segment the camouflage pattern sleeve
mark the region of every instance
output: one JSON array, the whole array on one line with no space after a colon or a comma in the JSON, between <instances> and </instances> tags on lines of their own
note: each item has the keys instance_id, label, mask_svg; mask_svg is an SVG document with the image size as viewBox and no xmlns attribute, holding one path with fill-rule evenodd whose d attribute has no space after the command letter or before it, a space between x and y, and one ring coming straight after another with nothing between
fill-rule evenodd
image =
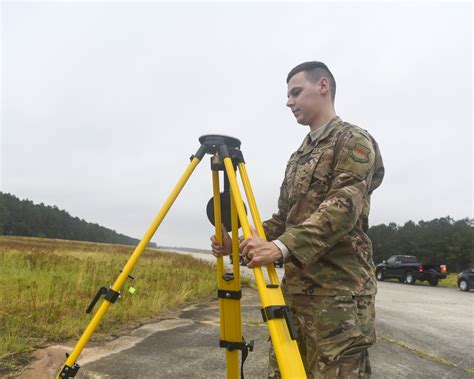
<instances>
[{"instance_id":1,"label":"camouflage pattern sleeve","mask_svg":"<svg viewBox=\"0 0 474 379\"><path fill-rule=\"evenodd\" d=\"M288 211L288 194L286 180L286 172L285 177L280 189L280 193L278 201L278 209L277 213L274 213L271 218L263 222L263 225L267 241L271 241L276 239L285 232L286 226L286 222Z\"/></svg>"},{"instance_id":2,"label":"camouflage pattern sleeve","mask_svg":"<svg viewBox=\"0 0 474 379\"><path fill-rule=\"evenodd\" d=\"M351 131L341 139L341 145L335 158L335 163L331 185L327 195L316 211L303 221L300 225L296 225L289 228L278 239L288 247L290 254L304 265L311 265L332 248L338 241L352 230L360 216L366 200L371 183L375 158L375 149L369 136L360 131Z\"/></svg>"}]
</instances>

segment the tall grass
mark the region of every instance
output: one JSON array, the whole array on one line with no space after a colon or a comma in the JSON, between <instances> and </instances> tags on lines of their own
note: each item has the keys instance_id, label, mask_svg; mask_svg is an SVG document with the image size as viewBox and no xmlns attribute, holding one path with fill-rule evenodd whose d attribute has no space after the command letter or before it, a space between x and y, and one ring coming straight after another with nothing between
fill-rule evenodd
<instances>
[{"instance_id":1,"label":"tall grass","mask_svg":"<svg viewBox=\"0 0 474 379\"><path fill-rule=\"evenodd\" d=\"M457 287L457 283L458 273L449 273L446 279L440 280L439 285L441 287L448 287L453 288Z\"/></svg>"},{"instance_id":2,"label":"tall grass","mask_svg":"<svg viewBox=\"0 0 474 379\"><path fill-rule=\"evenodd\" d=\"M24 352L48 343L76 337L81 334L92 317L84 312L98 289L103 286L108 287L114 282L134 248L129 246L100 244L81 242L18 237L0 237L0 358L13 353ZM184 303L214 294L216 289L216 274L214 265L182 255L164 252L154 249L146 249L131 274L135 278L126 280L122 293L122 299L110 307L97 331L109 333L120 329L125 324L142 321L176 308ZM137 290L133 295L128 291L130 286Z\"/></svg>"},{"instance_id":3,"label":"tall grass","mask_svg":"<svg viewBox=\"0 0 474 379\"><path fill-rule=\"evenodd\" d=\"M457 281L458 273L449 273L445 279L441 279L439 282L438 286L440 287L455 288L457 287ZM430 286L429 282L425 281L416 281L416 284L419 285ZM396 279L385 279L385 281L394 282L398 282L398 280Z\"/></svg>"}]
</instances>

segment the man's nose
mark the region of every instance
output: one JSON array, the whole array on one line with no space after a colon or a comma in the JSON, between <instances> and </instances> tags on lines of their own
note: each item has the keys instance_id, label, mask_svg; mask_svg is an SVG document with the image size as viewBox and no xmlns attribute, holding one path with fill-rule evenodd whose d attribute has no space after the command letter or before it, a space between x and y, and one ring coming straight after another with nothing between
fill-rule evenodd
<instances>
[{"instance_id":1,"label":"man's nose","mask_svg":"<svg viewBox=\"0 0 474 379\"><path fill-rule=\"evenodd\" d=\"M294 101L290 98L289 97L286 103L286 106L291 108L294 104Z\"/></svg>"}]
</instances>

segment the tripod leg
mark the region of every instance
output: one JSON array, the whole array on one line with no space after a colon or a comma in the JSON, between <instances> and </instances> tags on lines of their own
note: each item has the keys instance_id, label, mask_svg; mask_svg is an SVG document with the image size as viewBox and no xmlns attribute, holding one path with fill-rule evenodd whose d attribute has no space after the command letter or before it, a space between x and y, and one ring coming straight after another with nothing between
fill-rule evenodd
<instances>
[{"instance_id":1,"label":"tripod leg","mask_svg":"<svg viewBox=\"0 0 474 379\"><path fill-rule=\"evenodd\" d=\"M239 349L237 348L242 342L241 310L240 299L241 295L240 286L240 274L238 244L238 220L237 215L233 201L231 199L231 217L232 235L233 273L224 273L224 268L223 257L218 257L217 267L218 283L218 290L220 314L220 346L226 348L226 366L228 379L235 379L239 378ZM222 243L221 210L218 171L212 171L213 184L215 225L218 242Z\"/></svg>"},{"instance_id":2,"label":"tripod leg","mask_svg":"<svg viewBox=\"0 0 474 379\"><path fill-rule=\"evenodd\" d=\"M266 240L266 238L261 219L257 206L246 168L245 163L239 163L238 166L244 188L249 205L253 220L258 234L261 238ZM266 266L269 278L272 284L279 284L279 280L276 272L274 264L271 264Z\"/></svg>"},{"instance_id":3,"label":"tripod leg","mask_svg":"<svg viewBox=\"0 0 474 379\"><path fill-rule=\"evenodd\" d=\"M219 175L219 171L212 171L213 189L214 213L215 235L218 242L222 245L222 230L221 209L220 194ZM221 289L223 286L223 282L224 268L223 257L217 257L217 275L218 289ZM220 310L220 325L224 324L223 323L223 302L219 300ZM222 328L221 329L221 339L223 339Z\"/></svg>"},{"instance_id":4,"label":"tripod leg","mask_svg":"<svg viewBox=\"0 0 474 379\"><path fill-rule=\"evenodd\" d=\"M140 243L137 246L119 275L105 297L105 301L102 302L99 308L88 325L69 356L66 361L56 379L68 378L74 376L79 367L75 362L87 343L110 306L119 297L119 292L128 276L141 255L179 194L194 170L199 163L201 159L194 157L163 205L161 209L146 232Z\"/></svg>"},{"instance_id":5,"label":"tripod leg","mask_svg":"<svg viewBox=\"0 0 474 379\"><path fill-rule=\"evenodd\" d=\"M273 283L266 285L261 267L257 267L253 269L254 275L263 308L262 314L266 320L282 377L285 378L306 378L306 374L297 345L295 333L291 320L291 316L285 304L280 286ZM233 198L236 205L239 218L245 238L251 237L251 232L250 227L244 207L233 166L232 159L228 156L224 158L224 164L229 180ZM255 202L253 199L253 204L256 210Z\"/></svg>"}]
</instances>

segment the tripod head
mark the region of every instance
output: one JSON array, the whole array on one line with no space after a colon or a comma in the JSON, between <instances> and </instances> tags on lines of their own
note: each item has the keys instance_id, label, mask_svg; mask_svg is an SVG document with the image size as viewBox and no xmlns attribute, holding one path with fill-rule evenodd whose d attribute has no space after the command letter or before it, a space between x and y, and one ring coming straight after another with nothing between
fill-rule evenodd
<instances>
[{"instance_id":1,"label":"tripod head","mask_svg":"<svg viewBox=\"0 0 474 379\"><path fill-rule=\"evenodd\" d=\"M201 161L205 154L211 154L215 156L217 155L223 158L227 157L231 157L235 166L236 161L239 162L244 162L242 154L240 148L241 142L236 138L228 136L220 135L204 135L199 138L201 145L195 155L191 155L191 160L196 157Z\"/></svg>"},{"instance_id":2,"label":"tripod head","mask_svg":"<svg viewBox=\"0 0 474 379\"><path fill-rule=\"evenodd\" d=\"M226 157L231 157L235 169L238 164L244 162L243 156L240 150L241 142L239 139L233 137L221 135L210 135L202 135L199 139L201 146L195 156L201 158L206 154L212 154L211 161L211 169L214 171L224 171L224 191L220 193L221 211L221 219L226 228L230 232L232 229L231 225L230 206L231 206L230 189L228 180L222 160ZM212 225L215 225L214 214L214 202L212 197L207 204L206 211L208 218ZM243 208L246 210L245 203ZM238 226L240 227L240 222L238 222Z\"/></svg>"},{"instance_id":3,"label":"tripod head","mask_svg":"<svg viewBox=\"0 0 474 379\"><path fill-rule=\"evenodd\" d=\"M211 134L209 135L204 135L199 138L200 145L206 145L211 150L207 153L213 154L220 146L225 145L239 149L241 145L241 141L236 138L230 136L220 135L215 135Z\"/></svg>"}]
</instances>

